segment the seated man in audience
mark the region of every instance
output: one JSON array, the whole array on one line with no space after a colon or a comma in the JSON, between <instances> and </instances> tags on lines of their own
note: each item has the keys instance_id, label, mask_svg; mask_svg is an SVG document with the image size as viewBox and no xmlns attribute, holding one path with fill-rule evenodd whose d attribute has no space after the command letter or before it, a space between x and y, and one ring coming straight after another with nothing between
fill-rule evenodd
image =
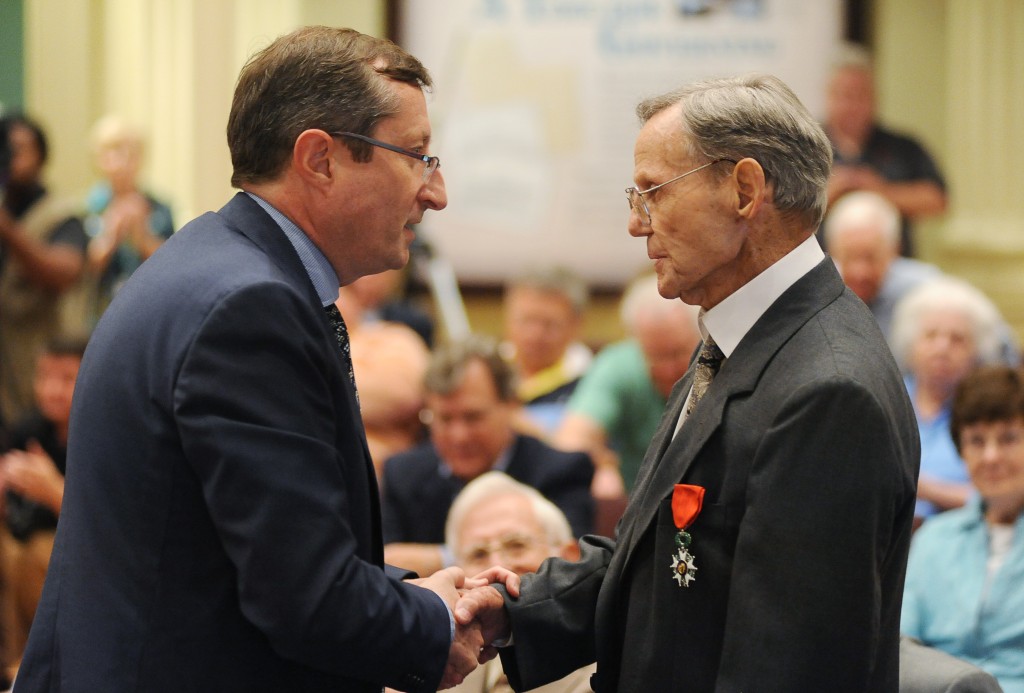
<instances>
[{"instance_id":1,"label":"seated man in audience","mask_svg":"<svg viewBox=\"0 0 1024 693\"><path fill-rule=\"evenodd\" d=\"M1003 366L989 366L976 369L959 385L953 400L950 431L977 492L965 506L930 519L915 533L910 550L901 615L901 632L980 667L995 676L1006 693L1024 693L1024 372Z\"/></svg>"},{"instance_id":2,"label":"seated man in audience","mask_svg":"<svg viewBox=\"0 0 1024 693\"><path fill-rule=\"evenodd\" d=\"M519 406L514 390L514 376L508 364L499 356L495 342L477 336L441 348L433 355L425 378L426 392L425 416L430 426L430 441L385 461L382 485L382 512L386 562L425 575L455 562L444 550L444 522L453 499L466 484L487 471L498 470L538 490L565 512L577 537L592 530L594 505L590 490L593 473L592 462L587 454L558 451L530 436L517 434L512 424Z\"/></svg>"},{"instance_id":3,"label":"seated man in audience","mask_svg":"<svg viewBox=\"0 0 1024 693\"><path fill-rule=\"evenodd\" d=\"M622 299L621 318L630 338L607 346L597 355L567 404L566 413L554 437L554 444L561 449L588 451L598 465L593 489L595 497L608 498L620 497L632 489L638 469L663 413L668 395L676 382L686 371L701 337L697 325L697 307L665 299L658 292L656 275L648 274L637 279L628 288Z\"/></svg>"},{"instance_id":4,"label":"seated man in audience","mask_svg":"<svg viewBox=\"0 0 1024 693\"><path fill-rule=\"evenodd\" d=\"M502 347L505 356L514 366L518 379L518 395L525 407L528 418L548 434L556 429L564 410L565 404L591 361L592 353L579 339L588 298L587 288L582 279L565 268L552 268L531 273L514 280L507 285L504 297L505 342Z\"/></svg>"},{"instance_id":5,"label":"seated man in audience","mask_svg":"<svg viewBox=\"0 0 1024 693\"><path fill-rule=\"evenodd\" d=\"M847 286L868 306L890 344L893 314L898 301L919 284L940 275L939 267L899 255L901 217L898 209L878 193L866 191L857 191L846 194L833 205L825 219L825 244Z\"/></svg>"},{"instance_id":6,"label":"seated man in audience","mask_svg":"<svg viewBox=\"0 0 1024 693\"><path fill-rule=\"evenodd\" d=\"M5 493L5 528L0 534L2 552L3 586L0 617L5 638L5 666L12 670L20 659L43 586L63 497L67 437L73 391L86 344L85 338L58 337L52 340L37 358L33 384L35 408L13 426L10 437L11 449L0 458L0 487Z\"/></svg>"},{"instance_id":7,"label":"seated man in audience","mask_svg":"<svg viewBox=\"0 0 1024 693\"><path fill-rule=\"evenodd\" d=\"M495 564L521 574L537 571L546 558L555 556L575 561L580 555L564 513L534 489L518 482L499 472L488 472L467 485L452 504L445 530L446 543L467 575L475 575ZM471 673L464 682L451 690L456 693L504 693L512 692L502 670L500 659L496 658ZM565 678L533 690L545 693L582 693L591 691L589 681L596 667L592 665L575 671Z\"/></svg>"}]
</instances>

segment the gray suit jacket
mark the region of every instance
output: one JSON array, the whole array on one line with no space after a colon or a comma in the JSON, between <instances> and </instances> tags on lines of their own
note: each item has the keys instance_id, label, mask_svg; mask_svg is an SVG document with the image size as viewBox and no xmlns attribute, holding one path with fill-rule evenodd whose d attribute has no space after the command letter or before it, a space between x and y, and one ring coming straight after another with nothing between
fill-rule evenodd
<instances>
[{"instance_id":1,"label":"gray suit jacket","mask_svg":"<svg viewBox=\"0 0 1024 693\"><path fill-rule=\"evenodd\" d=\"M826 259L784 293L753 326L723 366L707 394L673 441L672 432L692 381L692 370L676 385L647 454L615 540L588 537L581 541L582 559L577 564L551 560L524 582L522 599L507 601L516 645L502 654L511 681L524 688L533 687L596 658L599 670L592 683L596 691L897 691L901 594L911 530L919 454L918 426L897 368L870 312L843 284L831 261ZM671 576L676 530L670 509L674 483L697 484L707 489L703 509L690 529L697 573L690 587L680 587Z\"/></svg>"},{"instance_id":2,"label":"gray suit jacket","mask_svg":"<svg viewBox=\"0 0 1024 693\"><path fill-rule=\"evenodd\" d=\"M988 673L973 665L934 648L926 646L911 638L903 637L900 644L900 693L1001 693L1002 689L996 679Z\"/></svg>"}]
</instances>

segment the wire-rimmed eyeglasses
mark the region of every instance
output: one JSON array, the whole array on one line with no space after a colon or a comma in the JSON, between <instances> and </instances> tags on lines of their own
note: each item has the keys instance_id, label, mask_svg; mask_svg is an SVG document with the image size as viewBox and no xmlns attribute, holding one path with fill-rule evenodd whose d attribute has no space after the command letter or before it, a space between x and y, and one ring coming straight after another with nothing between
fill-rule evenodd
<instances>
[{"instance_id":1,"label":"wire-rimmed eyeglasses","mask_svg":"<svg viewBox=\"0 0 1024 693\"><path fill-rule=\"evenodd\" d=\"M348 132L332 132L332 136L348 137L360 140L374 146L398 153L419 160L425 164L425 168L423 174L423 183L427 182L431 176L440 166L440 161L438 157L423 154L372 138L364 135Z\"/></svg>"},{"instance_id":2,"label":"wire-rimmed eyeglasses","mask_svg":"<svg viewBox=\"0 0 1024 693\"><path fill-rule=\"evenodd\" d=\"M626 188L625 191L629 205L631 210L637 212L643 226L651 226L651 214L643 195L650 193L671 183L675 182L720 162L725 161L736 163L734 160L722 158L704 164L698 167L657 185L651 187L644 190L640 190L633 186Z\"/></svg>"}]
</instances>

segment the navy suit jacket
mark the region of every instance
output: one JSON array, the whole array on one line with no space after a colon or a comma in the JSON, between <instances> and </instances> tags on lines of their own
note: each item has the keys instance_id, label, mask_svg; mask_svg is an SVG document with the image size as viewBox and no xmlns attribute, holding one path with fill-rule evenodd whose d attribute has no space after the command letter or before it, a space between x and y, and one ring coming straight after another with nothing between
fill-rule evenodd
<instances>
[{"instance_id":1,"label":"navy suit jacket","mask_svg":"<svg viewBox=\"0 0 1024 693\"><path fill-rule=\"evenodd\" d=\"M444 543L444 529L448 511L454 499L466 483L451 475L443 473L444 465L430 441L397 455L385 461L383 477L384 542ZM516 480L536 489L561 509L566 516L576 537L593 531L594 503L590 490L594 468L589 456L584 453L559 451L530 436L518 435L515 439L506 473Z\"/></svg>"},{"instance_id":2,"label":"navy suit jacket","mask_svg":"<svg viewBox=\"0 0 1024 693\"><path fill-rule=\"evenodd\" d=\"M296 252L273 220L249 197L240 193L218 213L206 213L176 234L134 274L99 322L80 370L71 420L66 491L53 557L17 683L20 691L379 691L384 684L405 690L435 691L451 644L448 610L435 594L385 576L377 488L356 401L326 316Z\"/></svg>"},{"instance_id":3,"label":"navy suit jacket","mask_svg":"<svg viewBox=\"0 0 1024 693\"><path fill-rule=\"evenodd\" d=\"M674 388L614 539L584 537L580 562L548 560L536 575L524 577L520 600L507 600L515 646L502 653L504 667L517 689L536 687L596 659L599 667L592 683L598 693L668 691L740 693L809 691L895 693L898 687L900 605L915 502L915 484L920 450L916 420L894 360L870 312L843 284L831 260L827 258L787 290L758 320L723 365L707 393L674 438L672 434L693 379L693 368ZM690 528L696 579L686 588L676 583L672 566L677 531L670 506L675 483L705 487L704 507Z\"/></svg>"}]
</instances>

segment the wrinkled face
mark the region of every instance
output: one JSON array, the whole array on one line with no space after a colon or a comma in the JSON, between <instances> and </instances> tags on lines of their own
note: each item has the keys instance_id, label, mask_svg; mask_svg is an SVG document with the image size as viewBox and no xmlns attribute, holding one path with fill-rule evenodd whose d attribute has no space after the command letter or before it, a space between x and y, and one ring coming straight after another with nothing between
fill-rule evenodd
<instances>
[{"instance_id":1,"label":"wrinkled face","mask_svg":"<svg viewBox=\"0 0 1024 693\"><path fill-rule=\"evenodd\" d=\"M842 132L860 135L867 132L874 120L875 100L872 75L864 69L853 67L847 67L835 71L827 91L827 110L829 126Z\"/></svg>"},{"instance_id":2,"label":"wrinkled face","mask_svg":"<svg viewBox=\"0 0 1024 693\"><path fill-rule=\"evenodd\" d=\"M887 243L883 234L878 229L867 226L852 226L844 229L833 237L829 250L846 284L862 301L869 304L877 297L889 268L896 255L896 251Z\"/></svg>"},{"instance_id":3,"label":"wrinkled face","mask_svg":"<svg viewBox=\"0 0 1024 693\"><path fill-rule=\"evenodd\" d=\"M714 175L716 167L731 165L724 161L643 196L653 219L650 226L643 226L639 213L631 212L628 229L632 236L646 239L648 256L653 260L658 279L659 291L664 298L680 298L687 304L711 308L732 292L738 273L739 255L745 235L737 222L735 196L730 194L732 188ZM642 191L708 162L688 154L681 131L679 106L672 106L656 114L642 128L635 146L634 185Z\"/></svg>"},{"instance_id":4,"label":"wrinkled face","mask_svg":"<svg viewBox=\"0 0 1024 693\"><path fill-rule=\"evenodd\" d=\"M960 311L951 309L935 309L923 315L920 321L918 333L911 347L910 362L912 372L919 381L950 389L956 386L976 363L977 351L970 319Z\"/></svg>"},{"instance_id":5,"label":"wrinkled face","mask_svg":"<svg viewBox=\"0 0 1024 693\"><path fill-rule=\"evenodd\" d=\"M456 389L448 394L427 393L426 404L430 419L430 437L441 458L458 478L468 481L491 469L501 452L511 443L513 436L512 422L515 405L500 399L497 388L487 367L478 359L467 364L462 381Z\"/></svg>"},{"instance_id":6,"label":"wrinkled face","mask_svg":"<svg viewBox=\"0 0 1024 693\"><path fill-rule=\"evenodd\" d=\"M571 342L577 337L580 327L580 318L573 309L569 300L560 294L527 287L518 287L510 291L505 301L505 330L507 339L514 345L516 362L525 373L531 374L555 364L562 358Z\"/></svg>"},{"instance_id":7,"label":"wrinkled face","mask_svg":"<svg viewBox=\"0 0 1024 693\"><path fill-rule=\"evenodd\" d=\"M983 499L1012 507L1024 505L1024 419L1017 418L1010 420L979 422L964 426L960 432L960 450L972 482Z\"/></svg>"},{"instance_id":8,"label":"wrinkled face","mask_svg":"<svg viewBox=\"0 0 1024 693\"><path fill-rule=\"evenodd\" d=\"M667 398L673 386L686 372L691 357L700 339L700 333L696 326L682 316L677 320L654 319L642 316L637 320L635 335L642 349L652 381L656 389L663 397Z\"/></svg>"},{"instance_id":9,"label":"wrinkled face","mask_svg":"<svg viewBox=\"0 0 1024 693\"><path fill-rule=\"evenodd\" d=\"M43 354L37 358L35 375L33 383L36 402L41 412L46 419L60 425L66 425L70 417L72 397L81 360L78 356L66 355Z\"/></svg>"},{"instance_id":10,"label":"wrinkled face","mask_svg":"<svg viewBox=\"0 0 1024 693\"><path fill-rule=\"evenodd\" d=\"M39 149L38 144L31 130L17 122L9 129L9 143L11 151L11 159L9 165L9 182L25 185L34 183L39 180L43 166L42 155Z\"/></svg>"},{"instance_id":11,"label":"wrinkled face","mask_svg":"<svg viewBox=\"0 0 1024 693\"><path fill-rule=\"evenodd\" d=\"M409 247L414 237L412 226L419 223L428 209L439 210L448 205L443 175L438 168L427 181L423 181L424 163L408 156L378 147L373 147L370 162L353 162L348 148L339 136L331 155L347 175L336 176L332 187L316 212L318 222L310 235L337 272L343 285L363 276L403 267L409 259ZM424 95L420 87L398 82L389 82L400 103L398 114L380 121L371 136L375 139L419 153L428 154L431 134Z\"/></svg>"},{"instance_id":12,"label":"wrinkled face","mask_svg":"<svg viewBox=\"0 0 1024 693\"><path fill-rule=\"evenodd\" d=\"M458 562L468 575L474 575L493 565L497 565L513 571L520 575L537 570L545 559L558 553L551 545L527 497L511 494L487 499L467 512L458 533Z\"/></svg>"}]
</instances>

